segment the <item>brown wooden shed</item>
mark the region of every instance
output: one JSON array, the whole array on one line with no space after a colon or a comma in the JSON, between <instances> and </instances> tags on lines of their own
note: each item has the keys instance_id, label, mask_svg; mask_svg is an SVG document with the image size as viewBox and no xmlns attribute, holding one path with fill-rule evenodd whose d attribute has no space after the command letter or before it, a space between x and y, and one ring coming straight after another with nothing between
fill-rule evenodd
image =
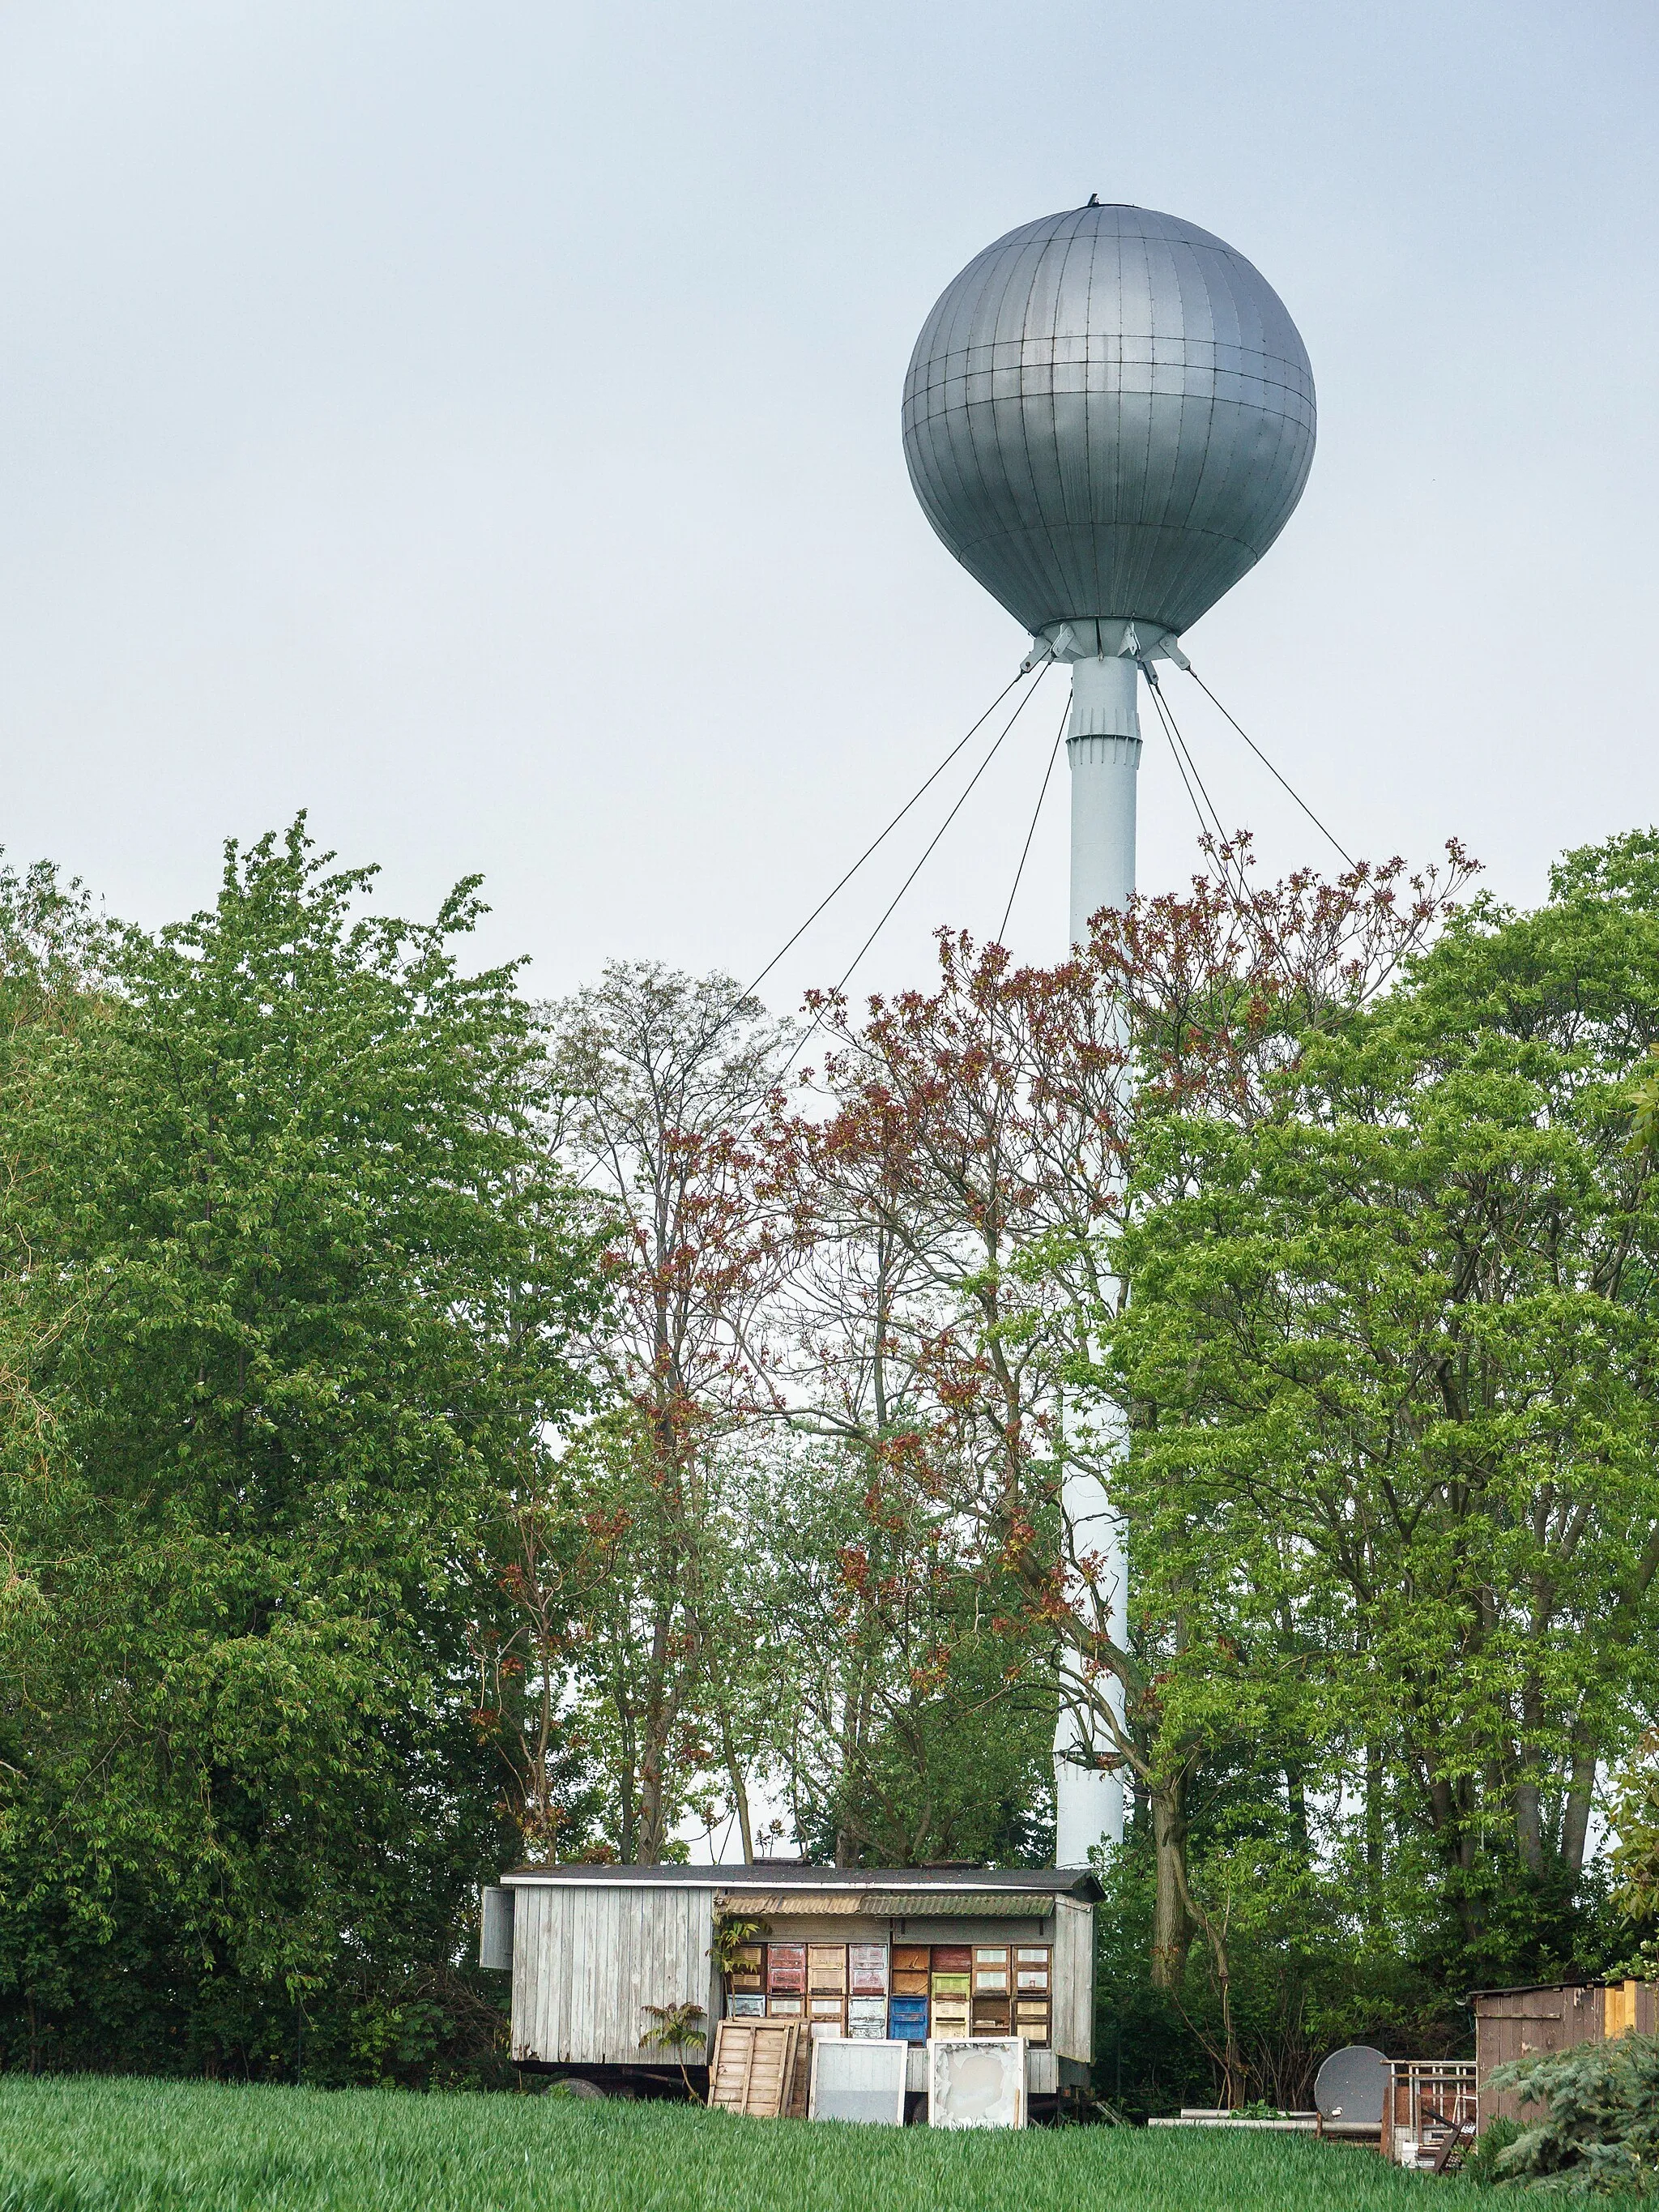
<instances>
[{"instance_id":1,"label":"brown wooden shed","mask_svg":"<svg viewBox=\"0 0 1659 2212\"><path fill-rule=\"evenodd\" d=\"M1476 2024L1476 2063L1479 2124L1483 2128L1497 2117L1523 2118L1522 2106L1514 2091L1495 2092L1487 2086L1492 2070L1511 2061L1574 2047L1634 2031L1649 2035L1659 2031L1659 1991L1653 1984L1631 1980L1614 1985L1532 1984L1470 1993Z\"/></svg>"}]
</instances>

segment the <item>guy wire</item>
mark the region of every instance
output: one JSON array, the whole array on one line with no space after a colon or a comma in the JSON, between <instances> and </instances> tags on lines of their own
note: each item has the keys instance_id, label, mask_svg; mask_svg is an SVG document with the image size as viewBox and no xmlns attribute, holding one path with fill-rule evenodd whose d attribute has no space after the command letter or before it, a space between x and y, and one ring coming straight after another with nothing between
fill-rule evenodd
<instances>
[{"instance_id":1,"label":"guy wire","mask_svg":"<svg viewBox=\"0 0 1659 2212\"><path fill-rule=\"evenodd\" d=\"M1243 729L1189 663L1187 672L1250 749L1352 869L1358 865L1329 830Z\"/></svg>"},{"instance_id":2,"label":"guy wire","mask_svg":"<svg viewBox=\"0 0 1659 2212\"><path fill-rule=\"evenodd\" d=\"M1070 710L1069 695L1063 708L1059 726L1048 759L998 934L998 941L1005 945L1009 921L1034 836Z\"/></svg>"},{"instance_id":3,"label":"guy wire","mask_svg":"<svg viewBox=\"0 0 1659 2212\"><path fill-rule=\"evenodd\" d=\"M768 975L878 848L1020 682L1028 671L1022 667L960 740L957 742L933 771L798 928L739 995L746 999Z\"/></svg>"},{"instance_id":4,"label":"guy wire","mask_svg":"<svg viewBox=\"0 0 1659 2212\"><path fill-rule=\"evenodd\" d=\"M1038 669L1037 680L1026 691L960 795L843 974L825 997L816 1016L797 1044L791 1046L793 1053L802 1052L821 1024L830 1004L840 996L851 975L872 945L1000 749L1040 685L1052 663L1046 661Z\"/></svg>"},{"instance_id":5,"label":"guy wire","mask_svg":"<svg viewBox=\"0 0 1659 2212\"><path fill-rule=\"evenodd\" d=\"M1212 830L1217 842L1216 856L1230 896L1245 903L1245 889L1242 870L1236 887L1228 865L1226 833L1194 760L1179 731L1150 663L1143 659L1140 665L1194 810L1203 832ZM1208 811L1208 823L1192 787L1194 782ZM1187 781L1188 769L1193 781Z\"/></svg>"},{"instance_id":6,"label":"guy wire","mask_svg":"<svg viewBox=\"0 0 1659 2212\"><path fill-rule=\"evenodd\" d=\"M1028 690L926 848L908 875L875 927L835 988L832 996L838 996L855 969L874 941L993 760L1012 727L1041 685L1051 663L1046 661L1039 667L1036 682Z\"/></svg>"},{"instance_id":7,"label":"guy wire","mask_svg":"<svg viewBox=\"0 0 1659 2212\"><path fill-rule=\"evenodd\" d=\"M706 1051L762 982L846 885L1030 672L1023 665L983 713L956 744L791 936L746 987L738 992L699 1042L697 1050ZM816 1019L805 1032L808 1038L817 1025Z\"/></svg>"}]
</instances>

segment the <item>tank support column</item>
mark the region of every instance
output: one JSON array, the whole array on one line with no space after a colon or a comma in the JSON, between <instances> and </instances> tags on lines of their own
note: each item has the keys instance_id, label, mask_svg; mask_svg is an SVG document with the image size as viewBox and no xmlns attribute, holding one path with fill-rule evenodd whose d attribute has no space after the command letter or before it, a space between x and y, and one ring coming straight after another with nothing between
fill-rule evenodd
<instances>
[{"instance_id":1,"label":"tank support column","mask_svg":"<svg viewBox=\"0 0 1659 2212\"><path fill-rule=\"evenodd\" d=\"M1072 662L1073 702L1066 737L1071 782L1070 943L1088 942L1090 918L1104 908L1125 908L1134 889L1137 779L1141 751L1135 659L1121 653L1081 657ZM1078 1765L1071 1754L1087 1744L1097 1753L1111 1748L1109 1730L1101 1723L1087 1726L1079 1711L1092 1693L1062 1658L1060 1710L1054 1741L1057 1865L1086 1865L1094 1846L1121 1844L1125 1810L1122 1777ZM1068 1466L1062 1484L1062 1505L1071 1558L1090 1562L1088 1608L1104 1614L1113 1642L1127 1644L1127 1566L1122 1528L1097 1480L1085 1468ZM1124 1708L1120 1684L1096 1682L1092 1695L1104 1691L1112 1712L1121 1720Z\"/></svg>"}]
</instances>

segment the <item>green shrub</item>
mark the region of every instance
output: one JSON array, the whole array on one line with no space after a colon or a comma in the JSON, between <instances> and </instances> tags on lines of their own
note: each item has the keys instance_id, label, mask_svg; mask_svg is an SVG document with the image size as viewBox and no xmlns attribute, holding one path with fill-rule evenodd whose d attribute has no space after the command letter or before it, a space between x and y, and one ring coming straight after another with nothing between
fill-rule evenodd
<instances>
[{"instance_id":1,"label":"green shrub","mask_svg":"<svg viewBox=\"0 0 1659 2212\"><path fill-rule=\"evenodd\" d=\"M1609 2042L1587 2045L1543 2057L1511 2063L1492 2074L1492 2087L1516 2090L1524 2102L1546 2106L1548 2118L1523 2125L1513 2142L1493 2160L1495 2177L1565 2194L1659 2196L1659 2038L1627 2034Z\"/></svg>"},{"instance_id":2,"label":"green shrub","mask_svg":"<svg viewBox=\"0 0 1659 2212\"><path fill-rule=\"evenodd\" d=\"M1463 2155L1461 2171L1467 2179L1481 2186L1492 2187L1498 2179L1496 2169L1498 2156L1516 2142L1522 2131L1518 2122L1502 2116L1490 2123Z\"/></svg>"}]
</instances>

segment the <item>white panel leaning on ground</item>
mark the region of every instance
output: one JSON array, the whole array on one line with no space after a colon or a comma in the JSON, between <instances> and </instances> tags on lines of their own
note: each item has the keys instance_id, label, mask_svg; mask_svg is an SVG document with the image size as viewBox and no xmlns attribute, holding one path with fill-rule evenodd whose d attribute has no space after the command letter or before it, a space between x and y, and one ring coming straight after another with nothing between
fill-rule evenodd
<instances>
[{"instance_id":1,"label":"white panel leaning on ground","mask_svg":"<svg viewBox=\"0 0 1659 2212\"><path fill-rule=\"evenodd\" d=\"M816 2037L812 2042L808 2109L809 2118L901 2125L904 2123L908 2045L900 2040Z\"/></svg>"},{"instance_id":2,"label":"white panel leaning on ground","mask_svg":"<svg viewBox=\"0 0 1659 2212\"><path fill-rule=\"evenodd\" d=\"M928 2043L928 2119L930 2126L947 2128L1024 2128L1027 2117L1027 2054L1025 2044L1017 2038L933 2040Z\"/></svg>"}]
</instances>

